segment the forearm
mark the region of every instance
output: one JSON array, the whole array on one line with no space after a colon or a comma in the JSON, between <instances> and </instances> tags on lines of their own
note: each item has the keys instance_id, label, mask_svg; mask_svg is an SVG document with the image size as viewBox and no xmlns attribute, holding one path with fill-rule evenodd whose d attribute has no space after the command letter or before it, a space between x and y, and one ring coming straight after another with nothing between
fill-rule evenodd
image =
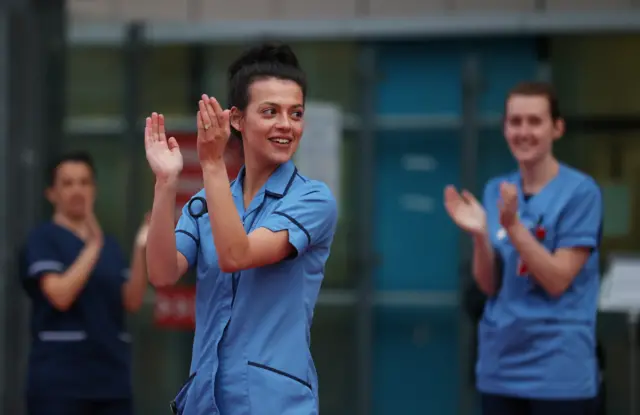
<instances>
[{"instance_id":1,"label":"forearm","mask_svg":"<svg viewBox=\"0 0 640 415\"><path fill-rule=\"evenodd\" d=\"M80 254L70 267L65 272L60 275L45 277L42 282L43 290L45 294L56 308L62 311L69 309L83 289L91 274L99 257L101 249L101 245L96 243L89 243L83 249Z\"/></svg>"},{"instance_id":2,"label":"forearm","mask_svg":"<svg viewBox=\"0 0 640 415\"><path fill-rule=\"evenodd\" d=\"M519 221L507 229L510 240L519 254L521 259L528 268L529 273L540 286L547 292L552 295L560 295L566 288L566 278L564 278L562 270L553 254L547 250L523 224Z\"/></svg>"},{"instance_id":3,"label":"forearm","mask_svg":"<svg viewBox=\"0 0 640 415\"><path fill-rule=\"evenodd\" d=\"M242 222L237 212L230 188L226 167L222 161L215 163L209 163L203 167L204 184L211 228L215 243L219 264L222 270L227 272L242 268L241 264L246 255L249 245L249 241Z\"/></svg>"},{"instance_id":4,"label":"forearm","mask_svg":"<svg viewBox=\"0 0 640 415\"><path fill-rule=\"evenodd\" d=\"M175 217L177 180L165 182L156 182L153 205L149 223L146 252L146 264L148 272L149 280L154 286L162 286L174 284L180 277L178 270L175 230Z\"/></svg>"},{"instance_id":5,"label":"forearm","mask_svg":"<svg viewBox=\"0 0 640 415\"><path fill-rule=\"evenodd\" d=\"M137 311L142 305L147 286L145 251L145 247L136 245L133 250L132 259L130 267L130 273L129 280L125 283L123 291L123 302L126 310L132 312Z\"/></svg>"},{"instance_id":6,"label":"forearm","mask_svg":"<svg viewBox=\"0 0 640 415\"><path fill-rule=\"evenodd\" d=\"M473 276L478 286L486 295L491 296L496 293L495 258L495 254L487 233L483 234L474 235L473 240Z\"/></svg>"}]
</instances>

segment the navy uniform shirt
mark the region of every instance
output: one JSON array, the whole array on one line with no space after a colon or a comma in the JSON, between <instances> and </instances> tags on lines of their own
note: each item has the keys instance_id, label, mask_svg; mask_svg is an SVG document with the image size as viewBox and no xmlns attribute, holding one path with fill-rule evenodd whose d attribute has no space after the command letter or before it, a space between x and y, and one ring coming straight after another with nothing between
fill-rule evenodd
<instances>
[{"instance_id":1,"label":"navy uniform shirt","mask_svg":"<svg viewBox=\"0 0 640 415\"><path fill-rule=\"evenodd\" d=\"M127 264L115 238L105 236L100 257L79 296L67 311L60 311L53 307L40 288L39 279L49 273L63 273L74 263L84 246L84 242L69 230L49 221L30 232L23 254L23 284L32 302L31 327L31 346L29 361L27 393L31 396L49 396L94 399L112 399L129 397L131 393L130 358L130 336L125 331L125 313L122 297L123 284L128 276Z\"/></svg>"},{"instance_id":2,"label":"navy uniform shirt","mask_svg":"<svg viewBox=\"0 0 640 415\"><path fill-rule=\"evenodd\" d=\"M485 188L484 203L492 245L503 262L501 287L497 295L488 299L479 328L479 344L477 370L477 386L481 392L534 399L584 399L596 396L598 381L595 334L600 274L599 265L599 246L602 229L602 198L599 187L591 177L562 164L557 176L538 193L527 200L522 191L520 174L516 173L491 180ZM500 183L504 181L518 186L520 219L550 252L563 248L589 248L592 254L565 292L559 297L549 296L522 265L519 254L500 225L498 203L500 196Z\"/></svg>"},{"instance_id":3,"label":"navy uniform shirt","mask_svg":"<svg viewBox=\"0 0 640 415\"><path fill-rule=\"evenodd\" d=\"M174 405L175 413L189 415L310 415L318 413L318 380L310 349L310 330L314 309L323 278L337 222L337 206L329 188L323 183L302 177L291 161L279 166L248 207L244 208L242 183L244 168L230 187L238 213L248 234L261 227L277 232L286 230L295 254L290 258L271 265L229 273L220 270L208 213L203 211L205 195L203 190L194 196L191 210L186 205L176 229L177 248L197 271L196 302L196 325L191 370L193 375L181 390Z\"/></svg>"}]
</instances>

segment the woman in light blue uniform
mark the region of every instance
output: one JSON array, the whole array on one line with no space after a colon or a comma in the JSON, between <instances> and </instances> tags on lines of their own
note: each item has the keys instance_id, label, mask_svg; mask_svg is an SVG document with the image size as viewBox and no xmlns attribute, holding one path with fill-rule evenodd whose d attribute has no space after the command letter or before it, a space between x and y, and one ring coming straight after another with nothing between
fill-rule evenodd
<instances>
[{"instance_id":1,"label":"woman in light blue uniform","mask_svg":"<svg viewBox=\"0 0 640 415\"><path fill-rule=\"evenodd\" d=\"M555 160L552 151L553 142L563 136L564 124L560 116L556 97L551 87L540 83L525 83L515 87L507 97L504 130L508 145L519 166L519 171L492 179L486 184L482 205L467 191L460 194L451 186L445 190L445 204L450 215L461 228L472 235L474 243L473 272L478 285L489 297L479 324L477 374L477 387L481 393L483 413L487 415L595 415L597 408L596 397L599 387L595 334L600 271L598 250L602 231L602 199L599 188L592 178Z\"/></svg>"},{"instance_id":2,"label":"woman in light blue uniform","mask_svg":"<svg viewBox=\"0 0 640 415\"><path fill-rule=\"evenodd\" d=\"M286 46L266 45L249 50L229 68L229 110L223 110L215 99L204 95L199 103L198 121L198 154L203 171L204 187L184 207L174 233L174 218L177 177L183 166L178 144L174 138L166 139L163 116L154 113L147 121L145 138L147 158L156 176L154 203L150 224L147 257L151 282L157 286L173 284L192 266L197 270L196 303L196 327L190 376L172 403L173 413L192 415L309 415L318 413L318 381L310 349L310 327L337 221L336 201L325 184L301 176L291 159L303 134L306 81L293 52ZM244 147L245 165L230 186L223 158L224 149L230 136L241 139Z\"/></svg>"}]
</instances>

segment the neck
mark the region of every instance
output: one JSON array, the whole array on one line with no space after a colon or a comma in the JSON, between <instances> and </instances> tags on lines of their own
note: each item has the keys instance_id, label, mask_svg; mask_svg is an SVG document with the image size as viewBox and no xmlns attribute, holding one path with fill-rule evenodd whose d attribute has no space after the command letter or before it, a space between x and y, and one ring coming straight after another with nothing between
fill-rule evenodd
<instances>
[{"instance_id":1,"label":"neck","mask_svg":"<svg viewBox=\"0 0 640 415\"><path fill-rule=\"evenodd\" d=\"M265 184L271 175L277 168L279 166L267 165L261 165L257 163L252 163L248 160L245 164L245 171L243 183L243 189L245 205L247 206Z\"/></svg>"},{"instance_id":2,"label":"neck","mask_svg":"<svg viewBox=\"0 0 640 415\"><path fill-rule=\"evenodd\" d=\"M60 212L55 212L53 216L53 222L60 226L65 228L78 235L82 237L86 234L86 224L83 219L79 219L71 218L67 216Z\"/></svg>"},{"instance_id":3,"label":"neck","mask_svg":"<svg viewBox=\"0 0 640 415\"><path fill-rule=\"evenodd\" d=\"M534 194L538 192L557 175L559 168L559 162L551 155L530 164L520 164L520 169L522 180L523 192Z\"/></svg>"}]
</instances>

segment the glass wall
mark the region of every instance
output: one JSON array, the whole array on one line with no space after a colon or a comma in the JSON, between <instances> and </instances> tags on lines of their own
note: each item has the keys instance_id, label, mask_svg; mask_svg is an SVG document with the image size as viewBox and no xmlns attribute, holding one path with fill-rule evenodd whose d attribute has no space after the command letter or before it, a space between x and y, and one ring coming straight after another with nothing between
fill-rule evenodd
<instances>
[{"instance_id":1,"label":"glass wall","mask_svg":"<svg viewBox=\"0 0 640 415\"><path fill-rule=\"evenodd\" d=\"M552 58L554 78L560 94L560 100L568 117L575 120L567 134L558 145L559 154L565 160L593 176L599 183L603 192L605 212L602 252L606 271L607 256L617 253L631 253L637 255L640 248L640 85L636 79L640 71L640 57L637 52L640 47L640 36L623 36L590 36L557 38L552 40ZM600 313L599 336L605 347L607 369L605 377L608 384L608 410L612 413L628 413L630 396L638 391L629 391L629 358L628 329L625 316L613 313Z\"/></svg>"},{"instance_id":2,"label":"glass wall","mask_svg":"<svg viewBox=\"0 0 640 415\"><path fill-rule=\"evenodd\" d=\"M458 183L461 169L461 127L464 123L462 68L466 56L479 56L482 85L476 102L480 123L477 175L478 191L487 179L511 167L509 153L501 135L499 123L505 91L516 82L534 77L538 66L535 44L531 39L490 39L482 41L386 43L377 47L379 78L372 84L376 97L375 146L374 211L375 258L360 258L358 219L362 179L359 128L361 74L357 66L359 45L349 42L299 42L292 44L309 76L309 99L337 103L347 116L342 161L341 217L312 331L312 348L319 374L323 412L338 415L357 414L358 332L358 288L363 278L373 278L376 288L375 296L373 353L374 395L380 396L396 387L405 408L415 408L419 400L431 395L433 410L451 411L464 396L456 389L469 379L457 379L468 368L459 368L458 342L466 345L468 337L460 337L457 296L460 267L458 235L442 211L440 196L444 183ZM566 37L552 40L552 67L564 108L572 123L568 135L557 145L561 158L593 175L603 187L606 209L604 252L640 250L640 213L637 207L640 175L640 126L631 129L629 119L640 118L640 87L635 78L640 71L640 40L636 37ZM131 246L130 212L141 218L151 205L153 180L142 151L142 130L137 144L124 134L127 99L125 57L121 47L73 47L69 53L66 139L61 148L89 150L97 160L99 192L97 212L105 231L116 235L127 252ZM247 45L148 46L141 61L139 119L154 110L167 115L168 129L194 131L197 95L205 92L226 100L226 67ZM142 311L131 318L135 357L135 388L139 414L167 412L167 404L187 376L191 354L192 333L159 329L153 325L153 290ZM620 316L603 316L607 329L600 334L606 341L612 387L610 409L615 413L626 408L627 348L624 321ZM376 275L363 275L361 260L376 261ZM132 170L141 175L133 192L128 189ZM401 225L414 239L393 238ZM601 121L599 129L584 130L594 116ZM412 387L396 382L410 374ZM426 380L424 370L440 373ZM381 399L374 412L386 409ZM408 249L417 253L406 260ZM204 52L201 60L193 56Z\"/></svg>"}]
</instances>

